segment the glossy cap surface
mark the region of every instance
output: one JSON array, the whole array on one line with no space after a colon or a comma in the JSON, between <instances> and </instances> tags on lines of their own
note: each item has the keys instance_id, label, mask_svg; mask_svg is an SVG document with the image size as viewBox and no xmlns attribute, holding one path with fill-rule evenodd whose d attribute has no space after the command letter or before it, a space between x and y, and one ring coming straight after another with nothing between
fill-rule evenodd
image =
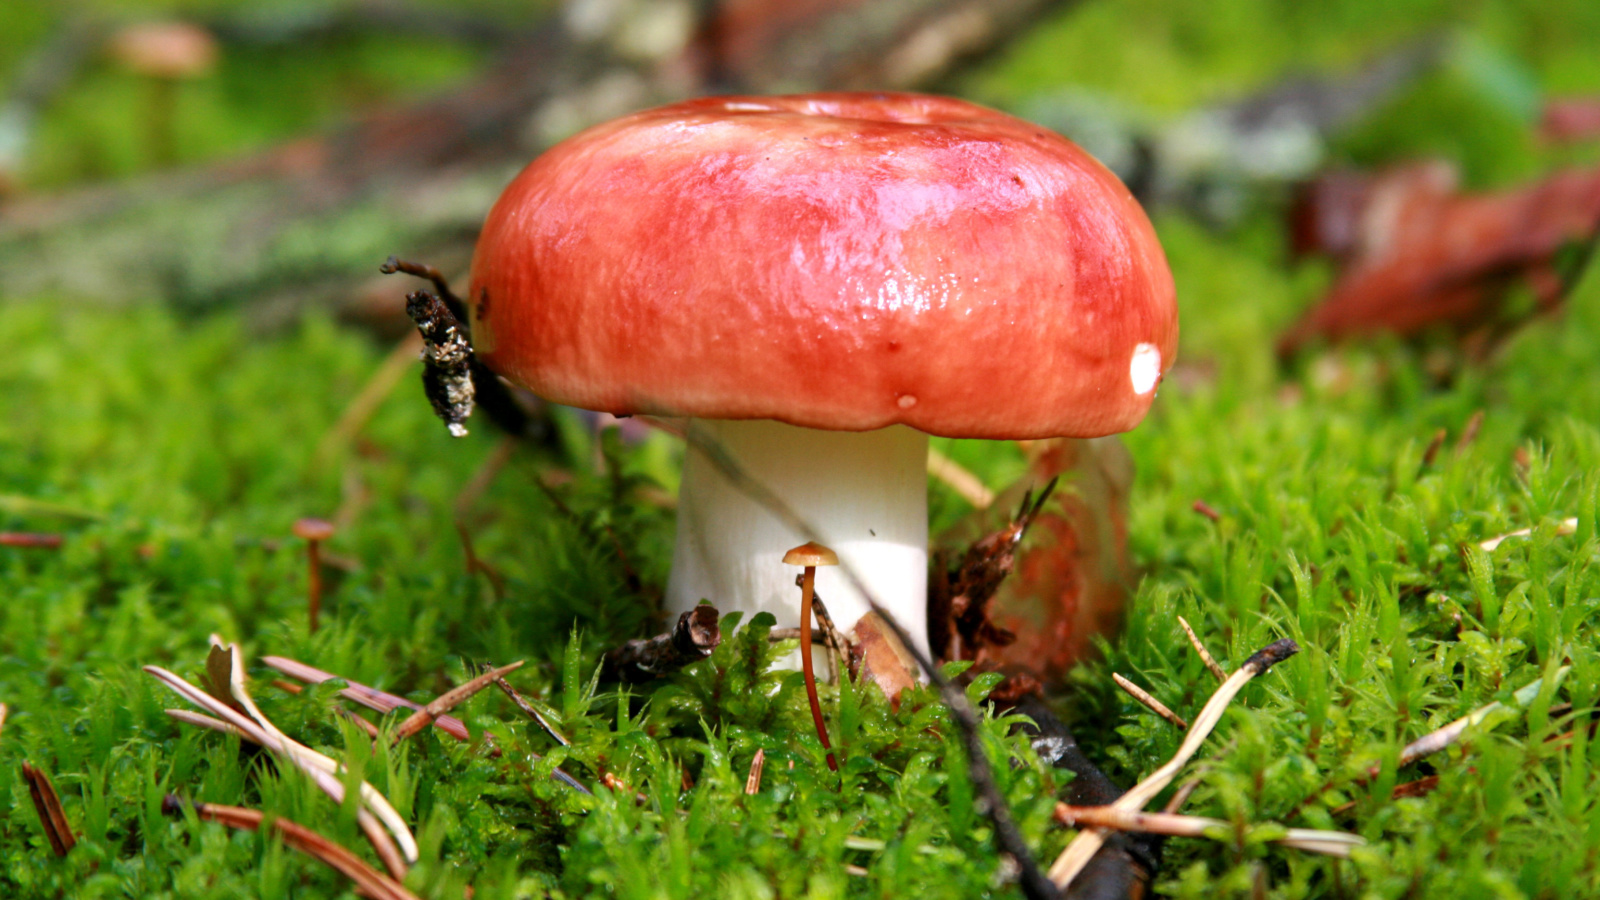
<instances>
[{"instance_id":1,"label":"glossy cap surface","mask_svg":"<svg viewBox=\"0 0 1600 900\"><path fill-rule=\"evenodd\" d=\"M493 369L552 401L601 411L715 418L769 418L816 429L865 430L901 423L938 436L997 438L1100 435L1126 430L1141 420L1176 349L1177 319L1172 277L1148 218L1116 177L1072 143L1046 129L964 101L913 94L819 94L782 97L714 97L644 111L588 130L550 149L519 175L492 209L477 246L469 302L476 348Z\"/></svg>"}]
</instances>

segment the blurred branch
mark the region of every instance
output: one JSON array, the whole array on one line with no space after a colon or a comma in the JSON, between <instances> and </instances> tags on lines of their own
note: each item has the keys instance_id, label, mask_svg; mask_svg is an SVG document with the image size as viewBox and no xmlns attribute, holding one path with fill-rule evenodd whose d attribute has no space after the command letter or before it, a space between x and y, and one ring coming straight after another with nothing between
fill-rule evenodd
<instances>
[{"instance_id":1,"label":"blurred branch","mask_svg":"<svg viewBox=\"0 0 1600 900\"><path fill-rule=\"evenodd\" d=\"M541 148L588 125L650 105L713 90L803 90L858 87L913 88L928 84L962 61L1023 32L1027 19L1066 0L729 0L715 5L691 0L574 0L506 45L501 58L470 84L433 100L374 113L326 134L293 141L255 156L57 196L20 199L0 208L0 275L12 297L48 293L112 304L162 298L195 312L225 306L245 307L260 325L285 322L310 306L330 307L349 318L374 319L397 331L403 326L404 286L361 280L391 252L427 260L452 275L464 270L481 219L508 178Z\"/></svg>"}]
</instances>

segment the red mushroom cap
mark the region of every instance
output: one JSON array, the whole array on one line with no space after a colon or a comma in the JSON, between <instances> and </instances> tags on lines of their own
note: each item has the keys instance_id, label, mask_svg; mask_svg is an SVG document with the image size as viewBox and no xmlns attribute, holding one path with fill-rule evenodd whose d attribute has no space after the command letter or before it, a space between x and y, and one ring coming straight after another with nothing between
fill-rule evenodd
<instances>
[{"instance_id":1,"label":"red mushroom cap","mask_svg":"<svg viewBox=\"0 0 1600 900\"><path fill-rule=\"evenodd\" d=\"M920 95L836 93L773 97L714 97L644 111L585 131L547 151L517 177L492 209L477 245L470 298L475 346L490 367L552 401L596 410L716 418L768 418L821 429L864 430L900 423L940 436L998 438L1101 435L1129 429L1142 418L1177 347L1174 283L1153 229L1137 202L1115 176L1069 141L1041 127L964 101Z\"/></svg>"}]
</instances>

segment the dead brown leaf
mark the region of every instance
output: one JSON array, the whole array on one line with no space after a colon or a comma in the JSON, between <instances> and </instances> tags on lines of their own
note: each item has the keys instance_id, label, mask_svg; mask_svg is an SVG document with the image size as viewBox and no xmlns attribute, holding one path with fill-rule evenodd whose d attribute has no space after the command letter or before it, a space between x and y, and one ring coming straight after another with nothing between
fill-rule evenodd
<instances>
[{"instance_id":1,"label":"dead brown leaf","mask_svg":"<svg viewBox=\"0 0 1600 900\"><path fill-rule=\"evenodd\" d=\"M1330 173L1310 185L1297 205L1291 229L1296 253L1325 255L1340 264L1339 276L1322 300L1282 335L1278 350L1287 356L1317 338L1334 341L1386 331L1410 338L1441 327L1461 335L1469 349L1486 349L1532 313L1558 310L1600 232L1600 168L1565 170L1519 188L1483 194L1460 191L1456 170L1446 162L1426 162L1374 174ZM1519 286L1533 297L1532 310L1510 311L1502 301Z\"/></svg>"}]
</instances>

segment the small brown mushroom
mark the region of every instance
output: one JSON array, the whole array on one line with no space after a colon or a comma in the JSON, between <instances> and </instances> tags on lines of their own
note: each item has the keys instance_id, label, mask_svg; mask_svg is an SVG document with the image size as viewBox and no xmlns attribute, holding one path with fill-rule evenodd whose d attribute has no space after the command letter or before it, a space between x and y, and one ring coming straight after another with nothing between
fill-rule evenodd
<instances>
[{"instance_id":1,"label":"small brown mushroom","mask_svg":"<svg viewBox=\"0 0 1600 900\"><path fill-rule=\"evenodd\" d=\"M130 71L148 80L147 121L149 151L155 162L165 165L176 161L177 139L175 122L178 84L182 81L203 77L215 67L219 47L214 36L203 27L189 22L169 21L140 23L123 28L112 37L107 48L112 58Z\"/></svg>"},{"instance_id":2,"label":"small brown mushroom","mask_svg":"<svg viewBox=\"0 0 1600 900\"><path fill-rule=\"evenodd\" d=\"M297 520L292 527L293 535L308 541L308 591L309 631L314 634L318 629L323 586L319 544L331 538L335 532L335 525L323 519L309 517Z\"/></svg>"},{"instance_id":3,"label":"small brown mushroom","mask_svg":"<svg viewBox=\"0 0 1600 900\"><path fill-rule=\"evenodd\" d=\"M804 566L801 582L802 596L800 619L800 647L802 666L809 703L820 742L827 753L827 762L831 770L838 771L838 766L831 748L820 706L814 675L811 632L816 568L820 566L838 566L838 555L831 549L815 542L808 542L788 551L783 558L784 564Z\"/></svg>"}]
</instances>

